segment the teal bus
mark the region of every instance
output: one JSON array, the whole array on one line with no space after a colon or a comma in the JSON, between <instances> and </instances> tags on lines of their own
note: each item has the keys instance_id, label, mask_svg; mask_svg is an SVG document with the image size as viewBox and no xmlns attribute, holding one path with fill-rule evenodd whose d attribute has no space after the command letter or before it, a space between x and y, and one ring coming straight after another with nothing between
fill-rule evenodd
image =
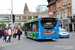
<instances>
[{"instance_id":1,"label":"teal bus","mask_svg":"<svg viewBox=\"0 0 75 50\"><path fill-rule=\"evenodd\" d=\"M35 19L27 21L28 22L25 22L24 26L25 28L24 27L25 31L25 35L26 37L38 40L41 39L59 39L59 19L56 17L42 17Z\"/></svg>"}]
</instances>

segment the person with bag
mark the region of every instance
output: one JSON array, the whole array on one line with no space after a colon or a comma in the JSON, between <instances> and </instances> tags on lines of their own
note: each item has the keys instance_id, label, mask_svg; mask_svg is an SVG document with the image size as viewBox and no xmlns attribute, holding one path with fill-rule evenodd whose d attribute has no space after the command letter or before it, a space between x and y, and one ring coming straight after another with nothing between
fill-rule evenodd
<instances>
[{"instance_id":1,"label":"person with bag","mask_svg":"<svg viewBox=\"0 0 75 50\"><path fill-rule=\"evenodd\" d=\"M6 27L3 32L4 36L3 42L5 40L6 42L8 31L7 32Z\"/></svg>"},{"instance_id":2,"label":"person with bag","mask_svg":"<svg viewBox=\"0 0 75 50\"><path fill-rule=\"evenodd\" d=\"M12 33L11 32L11 26L8 31L8 38L7 43L10 42L11 42L11 37Z\"/></svg>"},{"instance_id":3,"label":"person with bag","mask_svg":"<svg viewBox=\"0 0 75 50\"><path fill-rule=\"evenodd\" d=\"M22 31L19 27L18 29L18 34L17 32L18 38L19 41L20 39L21 34L22 36Z\"/></svg>"}]
</instances>

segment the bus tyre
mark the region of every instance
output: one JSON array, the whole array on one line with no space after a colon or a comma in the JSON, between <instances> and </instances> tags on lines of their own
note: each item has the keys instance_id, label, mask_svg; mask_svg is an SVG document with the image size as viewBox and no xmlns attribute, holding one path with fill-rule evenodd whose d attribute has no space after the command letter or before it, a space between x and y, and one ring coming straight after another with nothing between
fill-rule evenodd
<instances>
[{"instance_id":1,"label":"bus tyre","mask_svg":"<svg viewBox=\"0 0 75 50\"><path fill-rule=\"evenodd\" d=\"M33 35L33 41L35 38L33 33Z\"/></svg>"},{"instance_id":2,"label":"bus tyre","mask_svg":"<svg viewBox=\"0 0 75 50\"><path fill-rule=\"evenodd\" d=\"M68 38L70 37L65 37Z\"/></svg>"}]
</instances>

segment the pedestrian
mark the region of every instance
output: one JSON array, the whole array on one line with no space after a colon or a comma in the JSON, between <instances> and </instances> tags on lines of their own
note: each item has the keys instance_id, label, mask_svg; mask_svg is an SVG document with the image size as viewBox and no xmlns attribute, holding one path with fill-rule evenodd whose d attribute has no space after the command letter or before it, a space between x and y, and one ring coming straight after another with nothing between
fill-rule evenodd
<instances>
[{"instance_id":1,"label":"pedestrian","mask_svg":"<svg viewBox=\"0 0 75 50\"><path fill-rule=\"evenodd\" d=\"M22 31L19 27L18 29L18 34L17 32L18 38L19 41L20 39L21 34L22 36Z\"/></svg>"},{"instance_id":2,"label":"pedestrian","mask_svg":"<svg viewBox=\"0 0 75 50\"><path fill-rule=\"evenodd\" d=\"M0 28L0 38L2 38L2 28Z\"/></svg>"},{"instance_id":3,"label":"pedestrian","mask_svg":"<svg viewBox=\"0 0 75 50\"><path fill-rule=\"evenodd\" d=\"M14 32L13 38L16 38L17 34L17 27L16 29L15 27Z\"/></svg>"},{"instance_id":4,"label":"pedestrian","mask_svg":"<svg viewBox=\"0 0 75 50\"><path fill-rule=\"evenodd\" d=\"M68 32L68 27L67 30Z\"/></svg>"},{"instance_id":5,"label":"pedestrian","mask_svg":"<svg viewBox=\"0 0 75 50\"><path fill-rule=\"evenodd\" d=\"M7 32L6 27L3 32L4 36L3 42L5 40L6 42L8 31Z\"/></svg>"},{"instance_id":6,"label":"pedestrian","mask_svg":"<svg viewBox=\"0 0 75 50\"><path fill-rule=\"evenodd\" d=\"M2 36L4 36L3 32L4 30L4 28L2 28Z\"/></svg>"},{"instance_id":7,"label":"pedestrian","mask_svg":"<svg viewBox=\"0 0 75 50\"><path fill-rule=\"evenodd\" d=\"M11 42L11 37L12 33L11 32L11 26L8 31L8 38L7 43L10 42Z\"/></svg>"}]
</instances>

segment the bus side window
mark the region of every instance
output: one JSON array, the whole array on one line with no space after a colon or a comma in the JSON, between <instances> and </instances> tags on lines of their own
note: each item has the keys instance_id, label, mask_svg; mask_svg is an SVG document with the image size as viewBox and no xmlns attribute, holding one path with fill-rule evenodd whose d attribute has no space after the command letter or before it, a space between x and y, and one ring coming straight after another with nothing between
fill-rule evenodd
<instances>
[{"instance_id":1,"label":"bus side window","mask_svg":"<svg viewBox=\"0 0 75 50\"><path fill-rule=\"evenodd\" d=\"M32 25L32 31L34 31L38 32L38 22L34 22Z\"/></svg>"}]
</instances>

